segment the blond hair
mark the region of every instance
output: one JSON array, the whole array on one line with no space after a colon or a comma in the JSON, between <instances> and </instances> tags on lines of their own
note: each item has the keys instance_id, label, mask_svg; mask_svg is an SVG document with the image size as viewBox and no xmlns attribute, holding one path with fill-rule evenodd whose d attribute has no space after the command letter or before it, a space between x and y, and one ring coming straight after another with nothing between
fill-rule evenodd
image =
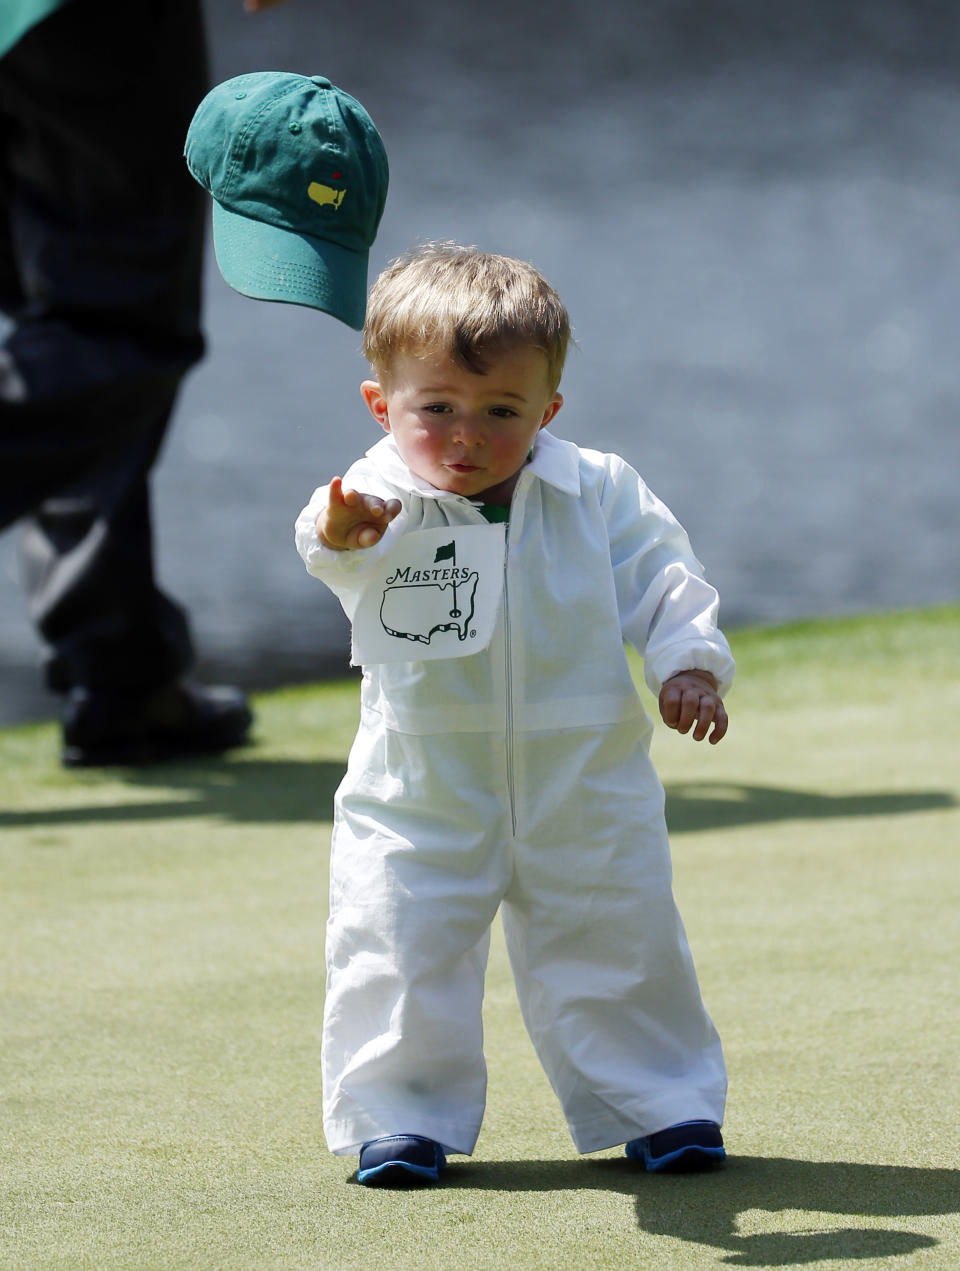
<instances>
[{"instance_id":1,"label":"blond hair","mask_svg":"<svg viewBox=\"0 0 960 1271\"><path fill-rule=\"evenodd\" d=\"M446 243L429 243L393 261L376 280L369 297L363 336L363 350L379 381L388 382L392 362L398 354L441 350L473 373L486 374L489 356L504 348L525 344L539 349L546 355L551 392L556 390L561 378L570 336L569 316L559 296L536 269L521 260Z\"/></svg>"}]
</instances>

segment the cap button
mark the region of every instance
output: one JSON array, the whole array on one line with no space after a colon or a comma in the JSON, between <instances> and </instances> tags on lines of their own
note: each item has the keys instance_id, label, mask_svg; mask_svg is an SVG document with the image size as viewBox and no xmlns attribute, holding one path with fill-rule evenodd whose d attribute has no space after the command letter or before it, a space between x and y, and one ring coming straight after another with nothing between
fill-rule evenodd
<instances>
[{"instance_id":1,"label":"cap button","mask_svg":"<svg viewBox=\"0 0 960 1271\"><path fill-rule=\"evenodd\" d=\"M331 81L327 78L319 75L310 76L311 82L312 82L319 87L324 88L328 88L332 87Z\"/></svg>"}]
</instances>

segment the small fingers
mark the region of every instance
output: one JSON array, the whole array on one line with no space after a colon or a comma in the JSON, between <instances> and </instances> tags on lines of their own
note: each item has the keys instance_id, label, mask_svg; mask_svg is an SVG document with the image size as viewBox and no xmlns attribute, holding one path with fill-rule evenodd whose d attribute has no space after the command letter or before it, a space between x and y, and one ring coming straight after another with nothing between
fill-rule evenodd
<instances>
[{"instance_id":1,"label":"small fingers","mask_svg":"<svg viewBox=\"0 0 960 1271\"><path fill-rule=\"evenodd\" d=\"M356 536L357 545L362 548L374 546L378 542L382 536L382 530L374 526L368 525L359 527L357 531Z\"/></svg>"},{"instance_id":2,"label":"small fingers","mask_svg":"<svg viewBox=\"0 0 960 1271\"><path fill-rule=\"evenodd\" d=\"M357 495L358 505L361 506L365 514L376 519L382 518L385 512L386 506L383 500L376 496L370 495Z\"/></svg>"},{"instance_id":3,"label":"small fingers","mask_svg":"<svg viewBox=\"0 0 960 1271\"><path fill-rule=\"evenodd\" d=\"M387 526L400 512L402 505L399 500L393 499L385 501L376 496L355 494L355 492L347 492L347 496L354 494L354 499L349 506L355 507L363 518L355 526L355 543L357 547L364 548L373 547L382 538Z\"/></svg>"},{"instance_id":4,"label":"small fingers","mask_svg":"<svg viewBox=\"0 0 960 1271\"><path fill-rule=\"evenodd\" d=\"M681 695L679 690L668 683L662 687L659 698L659 704L661 716L665 724L671 728L676 728L679 720Z\"/></svg>"},{"instance_id":5,"label":"small fingers","mask_svg":"<svg viewBox=\"0 0 960 1271\"><path fill-rule=\"evenodd\" d=\"M363 545L371 545L379 539L386 527L397 515L401 509L401 503L396 499L385 501L376 496L364 495L358 495L356 505L362 514L371 520L372 524L366 527L377 534Z\"/></svg>"},{"instance_id":6,"label":"small fingers","mask_svg":"<svg viewBox=\"0 0 960 1271\"><path fill-rule=\"evenodd\" d=\"M387 525L401 512L402 504L398 499L385 500L377 495L366 494L343 486L342 477L336 476L329 481L327 505L317 518L316 529L322 542L335 550L349 550L374 546L382 537Z\"/></svg>"},{"instance_id":7,"label":"small fingers","mask_svg":"<svg viewBox=\"0 0 960 1271\"><path fill-rule=\"evenodd\" d=\"M696 720L697 727L694 733L694 739L701 740L712 719L713 713L711 699L702 697L699 689L687 687L682 691L677 730L683 734L688 733Z\"/></svg>"},{"instance_id":8,"label":"small fingers","mask_svg":"<svg viewBox=\"0 0 960 1271\"><path fill-rule=\"evenodd\" d=\"M342 478L338 476L333 478L329 484L329 494L328 503L331 508L349 508L355 510L362 505L362 500L367 497L350 488L344 488Z\"/></svg>"},{"instance_id":9,"label":"small fingers","mask_svg":"<svg viewBox=\"0 0 960 1271\"><path fill-rule=\"evenodd\" d=\"M715 692L705 688L702 682L688 681L674 683L668 682L661 691L660 702L661 715L666 725L685 735L693 728L692 740L701 741L708 737L712 745L723 739L728 727L728 717L722 701Z\"/></svg>"},{"instance_id":10,"label":"small fingers","mask_svg":"<svg viewBox=\"0 0 960 1271\"><path fill-rule=\"evenodd\" d=\"M687 684L669 684L664 687L661 698L661 713L665 723L683 734L687 733L698 717L701 689Z\"/></svg>"},{"instance_id":11,"label":"small fingers","mask_svg":"<svg viewBox=\"0 0 960 1271\"><path fill-rule=\"evenodd\" d=\"M712 745L718 743L726 734L729 722L727 713L722 702L720 702L714 716L714 727L708 741Z\"/></svg>"}]
</instances>

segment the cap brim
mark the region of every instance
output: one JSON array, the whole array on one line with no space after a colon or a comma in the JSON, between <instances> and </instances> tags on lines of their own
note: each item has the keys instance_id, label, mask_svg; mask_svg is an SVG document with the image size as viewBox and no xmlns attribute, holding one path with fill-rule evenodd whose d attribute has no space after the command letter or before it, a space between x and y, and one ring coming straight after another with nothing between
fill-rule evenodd
<instances>
[{"instance_id":1,"label":"cap brim","mask_svg":"<svg viewBox=\"0 0 960 1271\"><path fill-rule=\"evenodd\" d=\"M352 251L330 241L279 228L230 211L214 199L213 206L213 237L217 262L224 279L237 291L252 298L304 305L327 312L357 330L362 329L365 315L368 262L368 253Z\"/></svg>"}]
</instances>

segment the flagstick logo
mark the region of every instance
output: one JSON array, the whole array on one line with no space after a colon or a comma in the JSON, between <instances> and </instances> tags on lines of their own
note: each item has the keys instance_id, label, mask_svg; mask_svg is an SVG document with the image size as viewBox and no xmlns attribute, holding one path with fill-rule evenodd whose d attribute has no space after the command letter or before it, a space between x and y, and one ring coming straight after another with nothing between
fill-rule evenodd
<instances>
[{"instance_id":1,"label":"flagstick logo","mask_svg":"<svg viewBox=\"0 0 960 1271\"><path fill-rule=\"evenodd\" d=\"M415 568L410 565L399 567L386 579L380 610L380 623L388 636L429 645L435 635L453 631L461 642L477 634L471 629L479 574L468 567L456 565L456 540L436 547L433 568Z\"/></svg>"}]
</instances>

